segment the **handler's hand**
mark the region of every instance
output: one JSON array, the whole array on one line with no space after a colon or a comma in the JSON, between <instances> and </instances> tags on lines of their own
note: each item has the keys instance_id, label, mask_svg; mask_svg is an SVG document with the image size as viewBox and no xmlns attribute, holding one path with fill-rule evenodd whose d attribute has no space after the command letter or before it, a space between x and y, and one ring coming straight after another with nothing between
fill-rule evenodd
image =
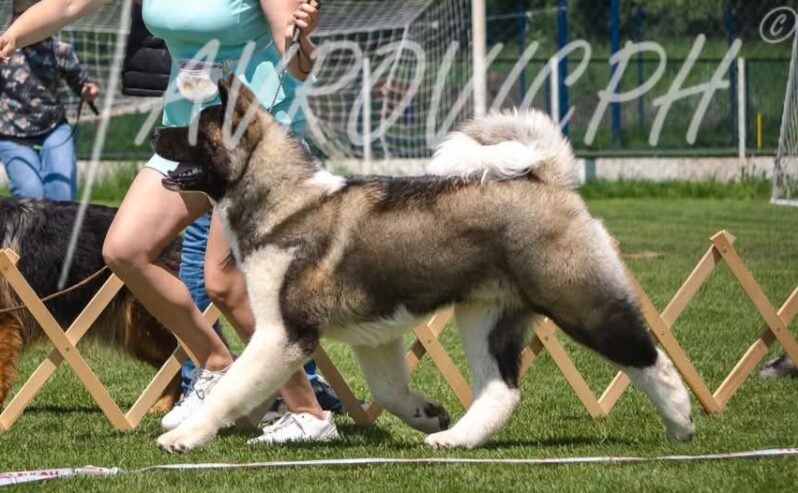
<instances>
[{"instance_id":1,"label":"handler's hand","mask_svg":"<svg viewBox=\"0 0 798 493\"><path fill-rule=\"evenodd\" d=\"M83 86L81 90L81 98L88 102L94 101L100 94L100 90L98 85L92 82L86 82Z\"/></svg>"},{"instance_id":2,"label":"handler's hand","mask_svg":"<svg viewBox=\"0 0 798 493\"><path fill-rule=\"evenodd\" d=\"M15 39L6 32L0 35L0 62L5 62L16 49L16 43Z\"/></svg>"},{"instance_id":3,"label":"handler's hand","mask_svg":"<svg viewBox=\"0 0 798 493\"><path fill-rule=\"evenodd\" d=\"M303 1L298 9L294 11L287 27L285 35L288 40L291 40L293 36L294 26L299 26L301 38L308 38L312 32L318 26L319 16L319 2L316 0L311 0L308 2Z\"/></svg>"}]
</instances>

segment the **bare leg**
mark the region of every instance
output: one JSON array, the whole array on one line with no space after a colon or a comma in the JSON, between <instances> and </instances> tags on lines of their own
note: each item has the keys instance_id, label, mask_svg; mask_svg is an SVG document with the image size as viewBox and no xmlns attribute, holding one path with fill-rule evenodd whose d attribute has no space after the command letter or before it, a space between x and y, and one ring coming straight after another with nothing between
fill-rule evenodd
<instances>
[{"instance_id":1,"label":"bare leg","mask_svg":"<svg viewBox=\"0 0 798 493\"><path fill-rule=\"evenodd\" d=\"M250 411L269 396L276 392L313 352L315 347L290 338L283 320L279 294L284 281L285 274L293 258L289 251L267 248L252 255L242 267L242 271L254 273L246 278L252 301L252 308L256 322L256 330L244 351L210 393L202 407L177 428L159 437L158 444L167 451L187 452L206 443L215 436L219 428L231 423L238 417Z\"/></svg>"},{"instance_id":2,"label":"bare leg","mask_svg":"<svg viewBox=\"0 0 798 493\"><path fill-rule=\"evenodd\" d=\"M175 429L160 436L157 443L169 452L187 452L209 442L221 427L232 424L235 419L248 413L279 388L293 372L299 369L305 357L300 348L289 343L284 327L270 327L256 332L240 357L236 360L222 379L213 389L200 409Z\"/></svg>"},{"instance_id":3,"label":"bare leg","mask_svg":"<svg viewBox=\"0 0 798 493\"><path fill-rule=\"evenodd\" d=\"M430 401L408 388L408 371L405 356L405 349L403 339L399 338L386 344L374 347L362 346L352 346L374 398L388 411L401 419L410 426L425 433L432 433L447 429L450 417L442 405Z\"/></svg>"},{"instance_id":4,"label":"bare leg","mask_svg":"<svg viewBox=\"0 0 798 493\"><path fill-rule=\"evenodd\" d=\"M106 262L148 310L165 326L177 335L196 356L201 367L211 370L218 370L227 367L232 361L231 355L222 341L195 306L185 285L175 276L156 263L160 253L187 225L209 209L210 205L204 196L197 194L179 194L167 190L161 185L162 175L154 170L145 168L138 174L130 188L110 228L103 247L103 255Z\"/></svg>"},{"instance_id":5,"label":"bare leg","mask_svg":"<svg viewBox=\"0 0 798 493\"><path fill-rule=\"evenodd\" d=\"M228 258L230 251L229 243L224 233L224 228L218 216L215 212L212 218L206 251L205 266L205 280L206 290L214 304L219 308L245 342L250 340L255 328L255 319L249 304L244 276L232 260ZM290 377L279 391L288 409L295 413L308 413L322 420L324 415L305 373L301 370Z\"/></svg>"}]
</instances>

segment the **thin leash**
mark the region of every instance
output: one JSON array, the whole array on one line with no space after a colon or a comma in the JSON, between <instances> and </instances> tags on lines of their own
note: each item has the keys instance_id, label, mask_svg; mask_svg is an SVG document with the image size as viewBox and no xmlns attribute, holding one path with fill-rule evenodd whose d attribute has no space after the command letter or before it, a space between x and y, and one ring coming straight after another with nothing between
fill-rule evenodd
<instances>
[{"instance_id":1,"label":"thin leash","mask_svg":"<svg viewBox=\"0 0 798 493\"><path fill-rule=\"evenodd\" d=\"M87 277L80 281L66 288L41 298L41 302L46 302L73 291L87 284L99 276L105 271L110 268L106 265ZM0 314L7 313L24 309L28 309L26 304L16 305L17 306L1 309L0 310Z\"/></svg>"},{"instance_id":2,"label":"thin leash","mask_svg":"<svg viewBox=\"0 0 798 493\"><path fill-rule=\"evenodd\" d=\"M299 69L306 75L312 71L312 61L309 55L305 53L300 42L301 32L299 27L295 26L293 31L291 43L284 49L287 54L294 45L299 46L296 55L299 61ZM266 110L271 113L275 105L285 78L287 74L289 65L292 60L288 59L281 70L278 79L278 87L270 105ZM304 55L311 63L311 70L305 71L302 65L302 58ZM308 3L309 0L306 0L302 3Z\"/></svg>"},{"instance_id":3,"label":"thin leash","mask_svg":"<svg viewBox=\"0 0 798 493\"><path fill-rule=\"evenodd\" d=\"M41 144L36 144L30 145L32 149L38 152L47 151L60 147L67 144L77 135L82 111L85 101L82 97L79 102L75 122L72 126L70 134L60 143L51 145L44 146ZM95 115L99 116L99 112L93 102L87 102Z\"/></svg>"}]
</instances>

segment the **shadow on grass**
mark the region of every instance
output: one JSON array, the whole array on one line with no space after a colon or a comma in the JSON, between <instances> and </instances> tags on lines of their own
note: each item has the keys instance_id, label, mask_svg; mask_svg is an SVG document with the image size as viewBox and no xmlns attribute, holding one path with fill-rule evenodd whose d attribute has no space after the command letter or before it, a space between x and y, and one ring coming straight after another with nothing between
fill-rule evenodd
<instances>
[{"instance_id":1,"label":"shadow on grass","mask_svg":"<svg viewBox=\"0 0 798 493\"><path fill-rule=\"evenodd\" d=\"M357 437L366 443L381 443L391 439L392 434L376 426L361 426L353 424L338 424L337 428L340 434L345 437ZM260 428L240 428L232 427L219 431L219 437L250 437L260 435Z\"/></svg>"},{"instance_id":2,"label":"shadow on grass","mask_svg":"<svg viewBox=\"0 0 798 493\"><path fill-rule=\"evenodd\" d=\"M619 445L630 446L639 443L632 440L621 439L606 437L563 437L559 438L552 438L540 440L492 440L479 448L490 450L491 449L503 449L516 447L555 448L566 446L598 446Z\"/></svg>"},{"instance_id":3,"label":"shadow on grass","mask_svg":"<svg viewBox=\"0 0 798 493\"><path fill-rule=\"evenodd\" d=\"M25 414L41 414L52 413L57 415L78 414L82 414L86 415L91 414L95 414L99 416L103 415L102 411L97 407L93 406L68 406L52 404L46 404L31 406L25 409Z\"/></svg>"}]
</instances>

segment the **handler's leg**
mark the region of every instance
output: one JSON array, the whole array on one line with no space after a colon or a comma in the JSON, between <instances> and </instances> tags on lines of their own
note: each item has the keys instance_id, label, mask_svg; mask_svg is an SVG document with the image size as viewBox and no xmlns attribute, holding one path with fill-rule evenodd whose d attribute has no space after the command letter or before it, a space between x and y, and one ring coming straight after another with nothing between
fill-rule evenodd
<instances>
[{"instance_id":1,"label":"handler's leg","mask_svg":"<svg viewBox=\"0 0 798 493\"><path fill-rule=\"evenodd\" d=\"M296 344L290 342L284 327L272 325L257 330L242 354L232 365L219 384L212 391L200 409L175 429L160 436L157 443L169 452L187 452L209 442L221 427L231 424L237 418L249 412L282 385L292 373L296 372L308 355Z\"/></svg>"},{"instance_id":2,"label":"handler's leg","mask_svg":"<svg viewBox=\"0 0 798 493\"><path fill-rule=\"evenodd\" d=\"M249 341L255 329L255 320L249 303L244 276L230 257L230 245L224 233L224 228L218 216L215 212L212 217L205 259L205 287L212 301L222 312L244 341ZM292 375L280 391L288 409L294 413L307 413L319 419L324 419L324 414L315 396L305 373L301 370Z\"/></svg>"},{"instance_id":3,"label":"handler's leg","mask_svg":"<svg viewBox=\"0 0 798 493\"><path fill-rule=\"evenodd\" d=\"M130 188L110 228L103 247L103 255L106 262L148 310L162 323L176 334L198 358L200 366L208 370L220 370L226 368L232 361L230 353L194 304L185 286L180 280L157 263L160 253L192 221L208 210L210 206L202 194L179 194L166 190L161 184L162 174L146 167L138 174Z\"/></svg>"},{"instance_id":4,"label":"handler's leg","mask_svg":"<svg viewBox=\"0 0 798 493\"><path fill-rule=\"evenodd\" d=\"M290 337L284 322L280 302L280 293L286 273L293 259L291 253L275 249L267 249L245 260L242 270L252 274L247 276L248 290L251 296L253 313L256 321L256 330L241 356L233 364L228 372L210 394L204 406L176 429L159 437L158 442L161 447L169 451L189 451L206 443L214 437L219 428L228 424L238 417L248 412L273 393L291 376L312 353L317 342L318 333L312 334L312 339Z\"/></svg>"}]
</instances>

